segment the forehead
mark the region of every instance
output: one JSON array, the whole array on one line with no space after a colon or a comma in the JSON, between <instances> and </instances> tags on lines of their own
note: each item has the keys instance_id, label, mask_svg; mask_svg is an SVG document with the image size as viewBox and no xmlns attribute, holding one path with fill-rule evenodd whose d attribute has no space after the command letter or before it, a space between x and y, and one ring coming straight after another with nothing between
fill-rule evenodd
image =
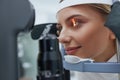
<instances>
[{"instance_id":1,"label":"forehead","mask_svg":"<svg viewBox=\"0 0 120 80\"><path fill-rule=\"evenodd\" d=\"M71 16L78 15L85 16L83 17L88 17L88 18L92 16L95 16L96 14L96 17L100 15L97 14L99 14L94 8L89 5L87 5L83 4L85 5L80 5L68 7L61 10L57 13L57 18L58 22L61 22L61 20L65 20Z\"/></svg>"}]
</instances>

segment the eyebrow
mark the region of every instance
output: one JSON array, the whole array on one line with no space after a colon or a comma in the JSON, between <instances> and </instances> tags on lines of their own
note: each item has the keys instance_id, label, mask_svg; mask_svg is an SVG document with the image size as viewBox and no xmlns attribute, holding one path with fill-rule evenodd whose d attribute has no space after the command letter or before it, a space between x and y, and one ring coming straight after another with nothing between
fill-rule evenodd
<instances>
[{"instance_id":1,"label":"eyebrow","mask_svg":"<svg viewBox=\"0 0 120 80\"><path fill-rule=\"evenodd\" d=\"M65 19L65 21L67 21L74 17L83 16L79 14L75 14L77 15L73 15Z\"/></svg>"},{"instance_id":2,"label":"eyebrow","mask_svg":"<svg viewBox=\"0 0 120 80\"><path fill-rule=\"evenodd\" d=\"M80 17L78 16L83 17L85 17L79 14L75 14L73 15L72 15L66 18L65 21L66 22L67 22L71 19L75 17ZM59 25L60 25L60 23L56 23Z\"/></svg>"}]
</instances>

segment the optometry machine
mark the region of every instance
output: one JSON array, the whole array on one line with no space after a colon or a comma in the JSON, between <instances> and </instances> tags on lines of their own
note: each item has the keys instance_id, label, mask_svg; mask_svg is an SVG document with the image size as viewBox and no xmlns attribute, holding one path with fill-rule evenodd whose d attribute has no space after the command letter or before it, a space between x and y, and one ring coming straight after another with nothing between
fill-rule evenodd
<instances>
[{"instance_id":1,"label":"optometry machine","mask_svg":"<svg viewBox=\"0 0 120 80\"><path fill-rule=\"evenodd\" d=\"M34 20L35 19L35 12L34 9L28 0L0 0L0 80L18 80L18 66L17 63L18 63L18 59L17 59L17 40L16 38L18 33L22 31L28 31L31 30L33 28L33 32L31 33L33 36L32 37L33 39L38 39L42 33L43 34L45 32L44 30L46 29L46 27L50 27L51 24L47 24L48 26L44 25L45 27L43 29L40 29L41 31L37 31L38 29L35 29L36 27L33 28ZM120 63L114 63L114 62L110 62L110 63L95 63L89 60L85 60L85 61L80 62L76 64L72 64L67 62L63 59L63 65L65 69L69 70L80 71L80 72L102 72L102 73L120 73ZM119 11L120 10L120 2L118 1L115 2L111 7L112 9L111 13L109 14L107 21L105 24L109 28L113 31L118 38L119 41L120 41L120 12ZM44 34L49 34L50 28L48 28L49 30L47 33ZM41 28L41 27L38 27ZM69 71L68 74L69 74Z\"/></svg>"}]
</instances>

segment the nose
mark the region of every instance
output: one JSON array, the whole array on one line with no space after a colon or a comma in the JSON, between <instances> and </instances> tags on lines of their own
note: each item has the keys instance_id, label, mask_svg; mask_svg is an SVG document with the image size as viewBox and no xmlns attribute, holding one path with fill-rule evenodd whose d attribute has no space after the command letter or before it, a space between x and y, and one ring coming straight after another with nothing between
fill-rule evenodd
<instances>
[{"instance_id":1,"label":"nose","mask_svg":"<svg viewBox=\"0 0 120 80\"><path fill-rule=\"evenodd\" d=\"M58 38L59 42L63 44L68 43L70 42L72 38L71 37L69 33L67 32L69 31L64 31L66 30L62 31L61 30L59 37Z\"/></svg>"}]
</instances>

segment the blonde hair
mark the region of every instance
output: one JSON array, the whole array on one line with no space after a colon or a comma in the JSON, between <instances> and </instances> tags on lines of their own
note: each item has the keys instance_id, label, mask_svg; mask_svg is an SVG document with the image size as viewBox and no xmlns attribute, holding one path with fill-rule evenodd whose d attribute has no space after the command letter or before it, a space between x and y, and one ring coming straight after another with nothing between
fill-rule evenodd
<instances>
[{"instance_id":1,"label":"blonde hair","mask_svg":"<svg viewBox=\"0 0 120 80\"><path fill-rule=\"evenodd\" d=\"M111 10L111 6L110 5L102 4L90 4L90 6L94 7L96 10L103 14L109 14Z\"/></svg>"}]
</instances>

